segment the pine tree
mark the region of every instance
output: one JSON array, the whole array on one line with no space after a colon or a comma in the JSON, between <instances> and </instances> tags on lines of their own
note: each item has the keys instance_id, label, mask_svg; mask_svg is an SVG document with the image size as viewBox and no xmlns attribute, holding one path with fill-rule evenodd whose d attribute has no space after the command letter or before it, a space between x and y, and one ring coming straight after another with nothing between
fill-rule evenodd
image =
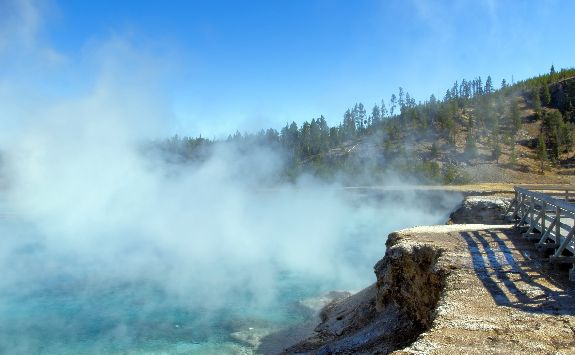
<instances>
[{"instance_id":1,"label":"pine tree","mask_svg":"<svg viewBox=\"0 0 575 355\"><path fill-rule=\"evenodd\" d=\"M320 142L319 144L320 152L325 152L329 149L330 145L330 129L324 116L322 115L318 118L317 122L319 127L320 135Z\"/></svg>"},{"instance_id":2,"label":"pine tree","mask_svg":"<svg viewBox=\"0 0 575 355\"><path fill-rule=\"evenodd\" d=\"M552 145L552 149L553 161L555 162L559 162L562 149L563 145L561 134L559 129L554 129L553 134L555 144Z\"/></svg>"},{"instance_id":3,"label":"pine tree","mask_svg":"<svg viewBox=\"0 0 575 355\"><path fill-rule=\"evenodd\" d=\"M563 144L563 148L565 152L567 152L571 151L575 142L574 143L573 130L573 124L571 123L565 123L562 125L561 134L561 139Z\"/></svg>"},{"instance_id":4,"label":"pine tree","mask_svg":"<svg viewBox=\"0 0 575 355\"><path fill-rule=\"evenodd\" d=\"M360 103L355 105L353 110L352 111L352 115L355 122L355 127L358 133L364 133L367 120L366 111L362 103Z\"/></svg>"},{"instance_id":5,"label":"pine tree","mask_svg":"<svg viewBox=\"0 0 575 355\"><path fill-rule=\"evenodd\" d=\"M312 154L312 147L311 130L311 126L309 122L305 121L302 126L300 130L300 156L303 160L304 159L308 157Z\"/></svg>"},{"instance_id":6,"label":"pine tree","mask_svg":"<svg viewBox=\"0 0 575 355\"><path fill-rule=\"evenodd\" d=\"M333 148L337 146L341 143L340 135L341 129L341 125L340 128L335 127L331 127L329 130L329 144L330 148Z\"/></svg>"},{"instance_id":7,"label":"pine tree","mask_svg":"<svg viewBox=\"0 0 575 355\"><path fill-rule=\"evenodd\" d=\"M532 106L535 113L535 117L536 119L540 119L541 117L541 102L539 93L537 89L534 89L532 92Z\"/></svg>"},{"instance_id":8,"label":"pine tree","mask_svg":"<svg viewBox=\"0 0 575 355\"><path fill-rule=\"evenodd\" d=\"M458 99L460 95L459 90L459 86L457 81L456 80L452 87L451 92L451 94L454 99Z\"/></svg>"},{"instance_id":9,"label":"pine tree","mask_svg":"<svg viewBox=\"0 0 575 355\"><path fill-rule=\"evenodd\" d=\"M542 132L547 138L546 142L552 153L553 160L558 161L560 157L561 152L565 151L565 141L569 139L568 134L569 129L566 123L565 123L561 114L558 110L551 110L544 113L541 126Z\"/></svg>"},{"instance_id":10,"label":"pine tree","mask_svg":"<svg viewBox=\"0 0 575 355\"><path fill-rule=\"evenodd\" d=\"M355 121L352 114L350 110L349 109L345 112L344 116L343 125L344 139L351 139L355 137L356 131Z\"/></svg>"},{"instance_id":11,"label":"pine tree","mask_svg":"<svg viewBox=\"0 0 575 355\"><path fill-rule=\"evenodd\" d=\"M375 104L372 110L371 119L371 126L372 126L377 129L379 126L381 122L381 111L377 104Z\"/></svg>"},{"instance_id":12,"label":"pine tree","mask_svg":"<svg viewBox=\"0 0 575 355\"><path fill-rule=\"evenodd\" d=\"M483 86L481 77L479 77L474 80L475 87L474 91L474 96L479 96L483 95Z\"/></svg>"},{"instance_id":13,"label":"pine tree","mask_svg":"<svg viewBox=\"0 0 575 355\"><path fill-rule=\"evenodd\" d=\"M544 85L542 89L541 88L541 93L540 97L542 105L547 107L548 106L550 105L551 101L551 97L548 85Z\"/></svg>"},{"instance_id":14,"label":"pine tree","mask_svg":"<svg viewBox=\"0 0 575 355\"><path fill-rule=\"evenodd\" d=\"M363 132L364 131L367 124L367 118L366 111L363 104L359 102L358 107L358 117L357 117L360 123L360 126Z\"/></svg>"},{"instance_id":15,"label":"pine tree","mask_svg":"<svg viewBox=\"0 0 575 355\"><path fill-rule=\"evenodd\" d=\"M548 160L546 146L544 136L543 134L540 134L539 137L537 152L537 159L539 160L540 164L540 173L543 174L545 169L545 166Z\"/></svg>"},{"instance_id":16,"label":"pine tree","mask_svg":"<svg viewBox=\"0 0 575 355\"><path fill-rule=\"evenodd\" d=\"M492 159L496 160L497 165L499 163L499 159L501 155L502 151L501 145L499 141L499 138L497 134L496 133L493 137L492 142Z\"/></svg>"},{"instance_id":17,"label":"pine tree","mask_svg":"<svg viewBox=\"0 0 575 355\"><path fill-rule=\"evenodd\" d=\"M398 102L400 110L400 114L404 112L405 105L404 92L403 88L401 87L399 87L399 93Z\"/></svg>"},{"instance_id":18,"label":"pine tree","mask_svg":"<svg viewBox=\"0 0 575 355\"><path fill-rule=\"evenodd\" d=\"M472 90L471 83L463 79L461 84L460 87L460 97L466 100L470 99L472 94Z\"/></svg>"},{"instance_id":19,"label":"pine tree","mask_svg":"<svg viewBox=\"0 0 575 355\"><path fill-rule=\"evenodd\" d=\"M390 104L390 116L394 116L394 112L397 104L397 98L395 94L393 94L391 95Z\"/></svg>"},{"instance_id":20,"label":"pine tree","mask_svg":"<svg viewBox=\"0 0 575 355\"><path fill-rule=\"evenodd\" d=\"M550 75L555 75L556 73L554 66L553 64L550 69Z\"/></svg>"},{"instance_id":21,"label":"pine tree","mask_svg":"<svg viewBox=\"0 0 575 355\"><path fill-rule=\"evenodd\" d=\"M493 93L494 89L492 82L491 76L488 76L486 80L484 92L487 96L488 95L492 93Z\"/></svg>"},{"instance_id":22,"label":"pine tree","mask_svg":"<svg viewBox=\"0 0 575 355\"><path fill-rule=\"evenodd\" d=\"M382 120L386 117L388 116L388 112L384 101L382 98L381 102L381 106L380 110L381 112L381 116Z\"/></svg>"},{"instance_id":23,"label":"pine tree","mask_svg":"<svg viewBox=\"0 0 575 355\"><path fill-rule=\"evenodd\" d=\"M295 154L296 149L299 144L299 129L296 123L292 121L292 122L289 126L285 132L285 138L283 135L284 131L282 129L282 139L290 150Z\"/></svg>"}]
</instances>

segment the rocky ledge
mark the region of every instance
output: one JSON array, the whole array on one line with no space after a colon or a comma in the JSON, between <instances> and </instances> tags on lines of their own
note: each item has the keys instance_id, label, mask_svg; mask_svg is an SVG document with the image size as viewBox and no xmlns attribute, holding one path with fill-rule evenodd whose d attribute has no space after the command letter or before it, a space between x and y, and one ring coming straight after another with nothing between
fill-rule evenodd
<instances>
[{"instance_id":1,"label":"rocky ledge","mask_svg":"<svg viewBox=\"0 0 575 355\"><path fill-rule=\"evenodd\" d=\"M453 224L443 226L417 227L392 233L388 238L385 256L374 266L377 282L357 294L332 302L320 312L321 322L315 329L314 335L284 350L283 354L435 354L458 353L474 354L495 353L515 354L536 353L575 354L575 289L561 270L550 269L542 262L530 243L516 234L510 225L497 224ZM499 197L466 197L461 208L451 216L450 223L474 223L478 218L496 223L507 202Z\"/></svg>"}]
</instances>

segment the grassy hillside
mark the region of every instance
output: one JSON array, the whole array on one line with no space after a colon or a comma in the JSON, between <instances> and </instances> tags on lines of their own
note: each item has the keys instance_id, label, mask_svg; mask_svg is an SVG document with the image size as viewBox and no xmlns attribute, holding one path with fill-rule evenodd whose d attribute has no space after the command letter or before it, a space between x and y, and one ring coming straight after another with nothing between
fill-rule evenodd
<instances>
[{"instance_id":1,"label":"grassy hillside","mask_svg":"<svg viewBox=\"0 0 575 355\"><path fill-rule=\"evenodd\" d=\"M383 101L369 110L359 103L346 111L342 123L329 128L323 116L298 126L294 121L278 131L272 129L262 130L255 134L242 134L238 132L222 142L201 138L173 137L156 145L169 155L169 161L181 163L200 162L208 158L216 146L230 146L250 155L255 147L265 147L281 153L285 163L281 180L292 179L304 172L329 180L335 178L342 179L348 184L363 184L378 183L397 175L417 182L453 184L475 182L572 182L575 178L574 134L575 110L575 69L566 69L556 72L553 67L549 73L510 85L504 81L496 89L489 76L483 84L481 77L454 83L441 100L431 95L428 100L417 103L402 87L387 103Z\"/></svg>"}]
</instances>

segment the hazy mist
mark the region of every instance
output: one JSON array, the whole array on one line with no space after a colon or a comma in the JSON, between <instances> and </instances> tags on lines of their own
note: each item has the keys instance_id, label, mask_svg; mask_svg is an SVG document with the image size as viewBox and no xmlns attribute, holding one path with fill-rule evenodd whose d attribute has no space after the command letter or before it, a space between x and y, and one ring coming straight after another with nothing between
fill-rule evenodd
<instances>
[{"instance_id":1,"label":"hazy mist","mask_svg":"<svg viewBox=\"0 0 575 355\"><path fill-rule=\"evenodd\" d=\"M404 204L360 201L343 192L338 184L326 185L306 175L294 183L263 187L259 182L272 180L280 171L283 157L264 149L255 149L247 156L230 146L220 146L203 164L175 165L142 153L141 144L171 135L171 108L162 89L170 61L152 58L128 40L116 37L86 46L83 58L78 63L36 41L33 12L26 31L12 32L7 25L1 33L0 61L11 71L0 79L0 152L2 157L0 169L0 264L3 270L0 282L0 326L4 335L0 343L11 343L9 329L30 329L35 322L73 328L78 319L33 315L23 320L14 315L20 301L41 292L47 301L37 309L50 311L52 292L71 299L72 314L113 319L108 330L122 339L124 315L113 313L115 306L108 304L111 292L119 292L118 302L134 302L141 313L137 317L144 320L170 303L185 308L213 311L239 304L245 308L263 309L276 306L282 297L281 279L289 275L304 275L322 292L334 288L359 289L374 281L372 266L383 254L386 234L395 229L416 224L436 223L446 216L448 209L417 209L416 196L403 196ZM147 291L135 292L132 283Z\"/></svg>"}]
</instances>

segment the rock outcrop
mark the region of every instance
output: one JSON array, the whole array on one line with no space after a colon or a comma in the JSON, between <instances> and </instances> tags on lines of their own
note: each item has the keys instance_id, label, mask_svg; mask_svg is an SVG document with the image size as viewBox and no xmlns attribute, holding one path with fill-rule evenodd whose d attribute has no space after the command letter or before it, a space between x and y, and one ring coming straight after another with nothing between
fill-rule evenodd
<instances>
[{"instance_id":1,"label":"rock outcrop","mask_svg":"<svg viewBox=\"0 0 575 355\"><path fill-rule=\"evenodd\" d=\"M502 216L509 205L511 201L511 197L494 195L496 196L469 196L464 199L461 204L451 215L448 222L450 224L467 224L471 223L488 224L501 224L505 222Z\"/></svg>"},{"instance_id":2,"label":"rock outcrop","mask_svg":"<svg viewBox=\"0 0 575 355\"><path fill-rule=\"evenodd\" d=\"M407 243L399 233L393 233L388 237L387 246L387 251L384 258L379 261L374 267L377 280L376 307L377 311L383 311L392 303L398 306L407 317L413 321L416 331L420 331L429 327L432 320L431 316L439 298L446 275L445 271L437 267L437 261L442 253L443 249L420 243Z\"/></svg>"},{"instance_id":3,"label":"rock outcrop","mask_svg":"<svg viewBox=\"0 0 575 355\"><path fill-rule=\"evenodd\" d=\"M477 354L492 353L520 354L525 353L551 353L560 354L575 353L575 290L560 273L545 269L532 251L532 245L513 232L511 225L465 224L411 228L390 234L384 258L375 265L376 283L356 294L329 304L321 312L321 322L315 329L314 335L284 350L283 354L430 354L463 353ZM495 223L501 220L499 214L507 207L507 200L491 197L468 197L451 218L452 222L475 221L479 218Z\"/></svg>"}]
</instances>

